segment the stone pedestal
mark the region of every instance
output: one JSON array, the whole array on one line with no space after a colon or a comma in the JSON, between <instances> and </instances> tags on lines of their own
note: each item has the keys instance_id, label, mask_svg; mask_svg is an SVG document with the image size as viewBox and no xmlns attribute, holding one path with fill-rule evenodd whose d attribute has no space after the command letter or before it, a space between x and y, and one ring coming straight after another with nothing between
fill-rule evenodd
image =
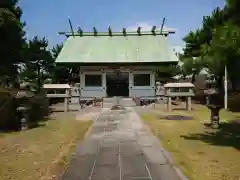
<instances>
[{"instance_id":1,"label":"stone pedestal","mask_svg":"<svg viewBox=\"0 0 240 180\"><path fill-rule=\"evenodd\" d=\"M187 97L186 100L186 109L189 111L191 111L191 97Z\"/></svg>"},{"instance_id":2,"label":"stone pedestal","mask_svg":"<svg viewBox=\"0 0 240 180\"><path fill-rule=\"evenodd\" d=\"M167 106L168 111L171 111L172 109L172 98L170 97L168 97Z\"/></svg>"},{"instance_id":3,"label":"stone pedestal","mask_svg":"<svg viewBox=\"0 0 240 180\"><path fill-rule=\"evenodd\" d=\"M29 121L28 116L28 112L29 108L22 106L21 106L17 108L18 116L18 117L20 121L20 128L22 131L25 130L29 129L28 122Z\"/></svg>"},{"instance_id":4,"label":"stone pedestal","mask_svg":"<svg viewBox=\"0 0 240 180\"><path fill-rule=\"evenodd\" d=\"M67 112L68 112L69 108L69 105L70 93L69 89L66 89L65 91L65 95L66 95L64 99L64 111Z\"/></svg>"},{"instance_id":5,"label":"stone pedestal","mask_svg":"<svg viewBox=\"0 0 240 180\"><path fill-rule=\"evenodd\" d=\"M208 103L207 107L210 109L211 113L210 117L211 121L211 127L214 128L219 128L219 124L220 118L219 113L221 109L223 106L223 96L215 90L216 91L212 91L212 92L207 94L208 96Z\"/></svg>"},{"instance_id":6,"label":"stone pedestal","mask_svg":"<svg viewBox=\"0 0 240 180\"><path fill-rule=\"evenodd\" d=\"M64 100L64 112L68 112L68 110L69 102L67 97L65 97Z\"/></svg>"},{"instance_id":7,"label":"stone pedestal","mask_svg":"<svg viewBox=\"0 0 240 180\"><path fill-rule=\"evenodd\" d=\"M219 128L219 123L220 119L219 112L221 108L217 106L213 106L213 104L211 107L211 104L208 108L210 109L211 113L210 120L211 118L211 127L215 129L218 128Z\"/></svg>"}]
</instances>

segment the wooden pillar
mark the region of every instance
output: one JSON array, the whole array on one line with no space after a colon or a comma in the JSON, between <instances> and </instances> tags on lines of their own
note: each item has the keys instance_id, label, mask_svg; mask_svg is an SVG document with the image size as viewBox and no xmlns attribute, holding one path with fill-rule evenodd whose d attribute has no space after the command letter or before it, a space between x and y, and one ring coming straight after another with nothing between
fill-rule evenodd
<instances>
[{"instance_id":1,"label":"wooden pillar","mask_svg":"<svg viewBox=\"0 0 240 180\"><path fill-rule=\"evenodd\" d=\"M186 108L188 111L188 97L185 97Z\"/></svg>"},{"instance_id":2,"label":"wooden pillar","mask_svg":"<svg viewBox=\"0 0 240 180\"><path fill-rule=\"evenodd\" d=\"M187 110L190 111L191 111L191 97L187 97L186 104Z\"/></svg>"},{"instance_id":3,"label":"wooden pillar","mask_svg":"<svg viewBox=\"0 0 240 180\"><path fill-rule=\"evenodd\" d=\"M85 85L85 76L83 72L83 71L80 70L79 74L80 72L80 88L79 86L80 92L80 98L82 95L83 89Z\"/></svg>"},{"instance_id":4,"label":"wooden pillar","mask_svg":"<svg viewBox=\"0 0 240 180\"><path fill-rule=\"evenodd\" d=\"M106 97L107 95L107 79L106 81L107 77L107 73L103 70L102 71L102 89L103 87L102 97Z\"/></svg>"},{"instance_id":5,"label":"wooden pillar","mask_svg":"<svg viewBox=\"0 0 240 180\"><path fill-rule=\"evenodd\" d=\"M156 105L155 101L153 104L153 108L155 109Z\"/></svg>"},{"instance_id":6,"label":"wooden pillar","mask_svg":"<svg viewBox=\"0 0 240 180\"><path fill-rule=\"evenodd\" d=\"M206 105L209 105L210 103L209 95L207 95L206 98Z\"/></svg>"},{"instance_id":7,"label":"wooden pillar","mask_svg":"<svg viewBox=\"0 0 240 180\"><path fill-rule=\"evenodd\" d=\"M135 98L134 97L134 95L132 90L133 84L133 75L131 70L129 73L129 97Z\"/></svg>"},{"instance_id":8,"label":"wooden pillar","mask_svg":"<svg viewBox=\"0 0 240 180\"><path fill-rule=\"evenodd\" d=\"M171 99L172 101L171 96L168 97L168 102L167 107L168 105L168 111L171 111L172 109L171 105L172 105Z\"/></svg>"},{"instance_id":9,"label":"wooden pillar","mask_svg":"<svg viewBox=\"0 0 240 180\"><path fill-rule=\"evenodd\" d=\"M64 112L67 112L68 110L68 99L69 98L65 97L64 102Z\"/></svg>"},{"instance_id":10,"label":"wooden pillar","mask_svg":"<svg viewBox=\"0 0 240 180\"><path fill-rule=\"evenodd\" d=\"M64 105L64 111L67 112L68 112L69 108L68 105L69 107L69 89L66 89L65 92Z\"/></svg>"}]
</instances>

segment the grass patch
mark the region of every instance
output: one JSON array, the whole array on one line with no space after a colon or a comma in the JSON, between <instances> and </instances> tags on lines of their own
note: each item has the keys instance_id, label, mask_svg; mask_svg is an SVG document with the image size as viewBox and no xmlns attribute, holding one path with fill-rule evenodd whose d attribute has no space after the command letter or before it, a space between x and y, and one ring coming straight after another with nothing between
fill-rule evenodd
<instances>
[{"instance_id":1,"label":"grass patch","mask_svg":"<svg viewBox=\"0 0 240 180\"><path fill-rule=\"evenodd\" d=\"M4 134L0 134L0 179L3 180L15 179L16 180L34 180L38 179L42 180L49 179L56 179L59 174L63 171L71 156L74 151L75 146L77 141L83 139L84 135L91 124L91 121L82 122L73 120L50 120L45 122L39 127L23 132Z\"/></svg>"},{"instance_id":2,"label":"grass patch","mask_svg":"<svg viewBox=\"0 0 240 180\"><path fill-rule=\"evenodd\" d=\"M208 109L202 106L195 106L193 112L181 111L174 111L170 114L177 114L193 116L194 120L186 121L158 120L158 115L154 113L148 113L142 114L142 117L150 127L156 136L160 138L163 145L172 155L175 162L191 180L239 180L240 178L240 123L233 123L235 119L240 118L239 113L233 113L222 110L220 113L221 119L225 121L219 130L213 130L203 125L203 121L209 119L210 115Z\"/></svg>"}]
</instances>

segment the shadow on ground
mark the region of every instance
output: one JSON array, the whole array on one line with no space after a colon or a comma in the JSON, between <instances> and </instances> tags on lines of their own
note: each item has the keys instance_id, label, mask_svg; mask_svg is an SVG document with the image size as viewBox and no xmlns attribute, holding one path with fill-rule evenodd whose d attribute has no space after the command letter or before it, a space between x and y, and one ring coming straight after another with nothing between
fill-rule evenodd
<instances>
[{"instance_id":1,"label":"shadow on ground","mask_svg":"<svg viewBox=\"0 0 240 180\"><path fill-rule=\"evenodd\" d=\"M187 111L187 108L183 107L173 107L172 110L177 111ZM193 108L192 109L193 111Z\"/></svg>"},{"instance_id":2,"label":"shadow on ground","mask_svg":"<svg viewBox=\"0 0 240 180\"><path fill-rule=\"evenodd\" d=\"M58 112L65 112L64 109L50 108L49 113ZM69 109L68 112L77 112L80 110L76 109Z\"/></svg>"},{"instance_id":3,"label":"shadow on ground","mask_svg":"<svg viewBox=\"0 0 240 180\"><path fill-rule=\"evenodd\" d=\"M181 137L188 140L200 140L206 143L208 143L212 145L221 146L231 146L239 150L240 150L240 120L235 120L230 123L223 123L220 125L220 129L216 130L210 129L207 128L205 132L203 133L194 134L192 133L188 135L184 135L182 136Z\"/></svg>"}]
</instances>

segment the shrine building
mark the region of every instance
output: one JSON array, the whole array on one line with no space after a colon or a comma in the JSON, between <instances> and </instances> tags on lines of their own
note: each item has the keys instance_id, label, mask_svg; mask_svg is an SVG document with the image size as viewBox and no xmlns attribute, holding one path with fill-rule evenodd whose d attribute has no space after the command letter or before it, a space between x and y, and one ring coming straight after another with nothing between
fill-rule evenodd
<instances>
[{"instance_id":1,"label":"shrine building","mask_svg":"<svg viewBox=\"0 0 240 180\"><path fill-rule=\"evenodd\" d=\"M140 27L134 32L127 32L125 28L123 28L122 32L112 32L110 27L107 32L97 32L96 28L93 28L93 32L83 32L81 29L77 32L73 32L59 33L66 36L67 38L61 51L56 60L56 63L69 64L73 64L79 67L80 85L80 97L110 97L114 96L133 97L154 97L156 94L155 72L157 67L171 64L178 63L178 58L175 53L168 40L168 35L175 32L173 31L157 31L154 25L151 31L141 31Z\"/></svg>"}]
</instances>

